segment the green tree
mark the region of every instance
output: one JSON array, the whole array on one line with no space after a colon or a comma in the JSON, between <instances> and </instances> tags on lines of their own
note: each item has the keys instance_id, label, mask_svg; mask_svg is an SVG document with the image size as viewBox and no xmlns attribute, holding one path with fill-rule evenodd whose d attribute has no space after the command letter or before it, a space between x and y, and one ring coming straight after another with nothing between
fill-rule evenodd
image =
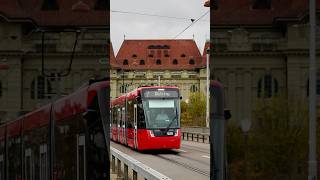
<instances>
[{"instance_id":1,"label":"green tree","mask_svg":"<svg viewBox=\"0 0 320 180\"><path fill-rule=\"evenodd\" d=\"M193 124L197 126L205 126L206 107L206 96L201 92L195 92L197 93L192 93L189 98L189 101L188 112L190 115L193 121Z\"/></svg>"},{"instance_id":2,"label":"green tree","mask_svg":"<svg viewBox=\"0 0 320 180\"><path fill-rule=\"evenodd\" d=\"M280 96L267 99L259 99L257 103L252 121L252 127L249 133L247 156L248 175L250 179L265 179L282 180L286 179L290 180L301 179L306 179L307 168L308 134L308 117L307 104L302 102L288 100L286 96ZM244 151L243 136L241 130L236 130L235 125L228 125L227 145L228 159L228 164L229 176L233 178L242 179L243 175L241 173L244 163Z\"/></svg>"}]
</instances>

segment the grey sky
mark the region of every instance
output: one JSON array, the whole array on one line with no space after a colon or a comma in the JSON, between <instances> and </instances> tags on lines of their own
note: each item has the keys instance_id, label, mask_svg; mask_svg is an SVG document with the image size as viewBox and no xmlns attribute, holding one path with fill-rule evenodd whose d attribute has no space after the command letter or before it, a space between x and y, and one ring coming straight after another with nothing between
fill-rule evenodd
<instances>
[{"instance_id":1,"label":"grey sky","mask_svg":"<svg viewBox=\"0 0 320 180\"><path fill-rule=\"evenodd\" d=\"M197 19L208 11L209 8L203 6L205 0L111 0L111 11L117 11L134 12L148 14L154 14L164 16L176 17L185 19L164 18L149 16L145 16L125 13L111 12L111 39L115 53L117 53L124 39L124 34L126 35L126 39L172 39L181 31L191 24L191 19ZM201 53L202 53L206 39L209 39L210 35L210 15L209 13L197 22L176 39L192 39L194 33L194 38Z\"/></svg>"}]
</instances>

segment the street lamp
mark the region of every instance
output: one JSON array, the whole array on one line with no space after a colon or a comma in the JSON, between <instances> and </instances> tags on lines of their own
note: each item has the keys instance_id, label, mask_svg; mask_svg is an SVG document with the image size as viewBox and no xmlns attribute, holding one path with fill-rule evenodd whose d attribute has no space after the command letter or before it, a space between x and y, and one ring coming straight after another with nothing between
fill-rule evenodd
<instances>
[{"instance_id":1,"label":"street lamp","mask_svg":"<svg viewBox=\"0 0 320 180\"><path fill-rule=\"evenodd\" d=\"M207 74L206 89L206 127L209 128L209 94L210 96L209 92L209 88L210 84L208 83L210 83L209 79L210 75L209 60L210 56L210 50L211 49L207 48L206 53L206 68Z\"/></svg>"},{"instance_id":2,"label":"street lamp","mask_svg":"<svg viewBox=\"0 0 320 180\"><path fill-rule=\"evenodd\" d=\"M248 141L248 133L251 127L251 121L247 119L245 119L241 121L241 128L244 136L244 140L245 150L244 149L245 156L244 167L245 165L244 176L244 180L247 180L248 179L247 174L247 157Z\"/></svg>"}]
</instances>

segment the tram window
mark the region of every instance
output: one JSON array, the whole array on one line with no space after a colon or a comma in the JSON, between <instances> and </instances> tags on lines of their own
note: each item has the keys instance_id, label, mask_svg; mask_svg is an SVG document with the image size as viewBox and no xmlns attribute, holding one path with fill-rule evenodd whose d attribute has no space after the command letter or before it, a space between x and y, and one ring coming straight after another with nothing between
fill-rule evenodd
<instances>
[{"instance_id":1,"label":"tram window","mask_svg":"<svg viewBox=\"0 0 320 180\"><path fill-rule=\"evenodd\" d=\"M77 169L77 180L85 180L86 178L86 166L85 168L86 163L86 159L85 142L85 137L84 135L80 135L79 137L78 135L78 140L77 145L78 143L77 152L77 164L78 168Z\"/></svg>"},{"instance_id":2,"label":"tram window","mask_svg":"<svg viewBox=\"0 0 320 180\"><path fill-rule=\"evenodd\" d=\"M21 176L22 171L21 160L21 141L20 137L13 137L8 139L8 177L10 180L13 179L20 179L22 175Z\"/></svg>"},{"instance_id":3,"label":"tram window","mask_svg":"<svg viewBox=\"0 0 320 180\"><path fill-rule=\"evenodd\" d=\"M137 119L138 123L137 121L138 125L138 128L146 128L145 118L144 116L144 112L143 108L142 103L139 103L138 106L138 111L137 109L138 117Z\"/></svg>"},{"instance_id":4,"label":"tram window","mask_svg":"<svg viewBox=\"0 0 320 180\"><path fill-rule=\"evenodd\" d=\"M29 148L25 150L25 179L27 180L31 180L35 179L33 177L33 171L32 156L32 152L30 148Z\"/></svg>"},{"instance_id":5,"label":"tram window","mask_svg":"<svg viewBox=\"0 0 320 180\"><path fill-rule=\"evenodd\" d=\"M4 180L5 179L4 176L4 157L2 153L0 156L0 180Z\"/></svg>"},{"instance_id":6,"label":"tram window","mask_svg":"<svg viewBox=\"0 0 320 180\"><path fill-rule=\"evenodd\" d=\"M46 180L48 176L47 169L48 165L47 167L48 162L47 157L47 145L45 144L41 145L40 146L40 157L39 161L40 169L39 168L40 172L40 179L42 180Z\"/></svg>"}]
</instances>

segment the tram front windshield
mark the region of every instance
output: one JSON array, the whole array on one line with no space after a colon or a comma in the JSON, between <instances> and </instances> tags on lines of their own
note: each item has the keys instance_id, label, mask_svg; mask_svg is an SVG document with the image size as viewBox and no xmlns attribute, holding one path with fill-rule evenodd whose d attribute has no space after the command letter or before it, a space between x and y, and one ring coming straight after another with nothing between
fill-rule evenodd
<instances>
[{"instance_id":1,"label":"tram front windshield","mask_svg":"<svg viewBox=\"0 0 320 180\"><path fill-rule=\"evenodd\" d=\"M173 92L178 96L176 97L155 97L153 96L149 98L148 97L144 97L142 101L143 101L143 105L145 113L146 123L147 129L154 129L179 128L179 117L180 119L179 112L179 100L177 91ZM166 91L165 93L170 93L170 91L168 92Z\"/></svg>"}]
</instances>

